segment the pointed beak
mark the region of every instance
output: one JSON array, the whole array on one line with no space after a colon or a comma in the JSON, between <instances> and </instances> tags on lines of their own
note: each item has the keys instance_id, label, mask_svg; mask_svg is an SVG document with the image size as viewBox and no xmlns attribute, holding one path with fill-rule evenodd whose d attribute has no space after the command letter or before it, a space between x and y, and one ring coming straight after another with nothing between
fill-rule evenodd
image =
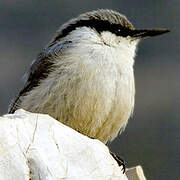
<instances>
[{"instance_id":1,"label":"pointed beak","mask_svg":"<svg viewBox=\"0 0 180 180\"><path fill-rule=\"evenodd\" d=\"M153 29L151 30L134 30L132 36L133 37L139 39L148 38L164 34L165 33L171 32L169 30L165 29Z\"/></svg>"}]
</instances>

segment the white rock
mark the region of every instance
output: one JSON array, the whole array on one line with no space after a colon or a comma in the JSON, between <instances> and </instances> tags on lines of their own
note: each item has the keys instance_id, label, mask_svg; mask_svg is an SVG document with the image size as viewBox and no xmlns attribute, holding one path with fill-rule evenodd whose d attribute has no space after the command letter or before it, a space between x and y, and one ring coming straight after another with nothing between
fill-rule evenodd
<instances>
[{"instance_id":1,"label":"white rock","mask_svg":"<svg viewBox=\"0 0 180 180\"><path fill-rule=\"evenodd\" d=\"M31 180L84 180L127 180L127 176L122 173L121 168L109 153L108 149L104 144L97 140L94 140L82 135L74 130L66 126L47 115L30 113L23 110L19 110L14 114L10 114L0 117L0 180L29 180L31 177Z\"/></svg>"}]
</instances>

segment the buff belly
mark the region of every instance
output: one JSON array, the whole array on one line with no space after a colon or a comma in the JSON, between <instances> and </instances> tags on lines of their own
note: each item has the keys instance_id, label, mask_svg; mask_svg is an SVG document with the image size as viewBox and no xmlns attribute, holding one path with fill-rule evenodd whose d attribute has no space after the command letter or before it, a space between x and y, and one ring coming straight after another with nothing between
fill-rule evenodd
<instances>
[{"instance_id":1,"label":"buff belly","mask_svg":"<svg viewBox=\"0 0 180 180\"><path fill-rule=\"evenodd\" d=\"M59 121L85 135L94 138L98 139L105 143L114 139L118 134L125 127L134 107L134 95L135 91L134 86L133 72L126 74L126 72L121 73L116 66L109 68L104 68L109 71L107 72L100 69L96 69L92 72L85 69L81 68L81 73L72 74L70 71L63 74L55 80L52 74L53 80L50 75L46 80L42 81L40 85L32 90L31 92L22 98L21 108L25 109L32 112L49 114L50 115Z\"/></svg>"}]
</instances>

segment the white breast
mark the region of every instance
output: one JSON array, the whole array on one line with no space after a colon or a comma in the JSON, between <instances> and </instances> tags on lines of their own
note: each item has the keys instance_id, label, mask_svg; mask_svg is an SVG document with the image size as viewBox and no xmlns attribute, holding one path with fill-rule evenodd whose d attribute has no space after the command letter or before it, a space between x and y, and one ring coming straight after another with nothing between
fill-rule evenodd
<instances>
[{"instance_id":1,"label":"white breast","mask_svg":"<svg viewBox=\"0 0 180 180\"><path fill-rule=\"evenodd\" d=\"M135 88L134 81L134 75L133 68L136 44L131 43L127 40L123 38L117 40L113 34L105 32L99 40L95 35L91 36L91 33L86 35L87 41L84 39L68 53L72 53L72 59L76 58L76 62L80 63L76 67L77 71L76 72L79 76L80 82L77 86L76 94L75 99L78 106L75 115L79 114L79 107L81 107L80 119L82 120L81 124L77 124L77 119L72 123L72 120L69 125L88 135L99 139L104 142L111 140L117 136L118 132L124 129L130 116L133 111L134 105Z\"/></svg>"},{"instance_id":2,"label":"white breast","mask_svg":"<svg viewBox=\"0 0 180 180\"><path fill-rule=\"evenodd\" d=\"M117 136L118 132L124 128L133 110L134 104L134 97L135 93L133 67L135 51L135 45L131 47L128 41L122 44L120 41L124 41L124 39L117 40L112 34L104 33L101 38L92 31L87 31L88 27L83 30L79 30L70 34L72 41L75 43L56 59L56 69L46 79L42 81L40 85L29 93L24 99L21 106L25 109L34 112L48 113L55 118L60 121L85 135L98 139L104 142L111 140ZM36 102L34 101L34 97L36 97Z\"/></svg>"}]
</instances>

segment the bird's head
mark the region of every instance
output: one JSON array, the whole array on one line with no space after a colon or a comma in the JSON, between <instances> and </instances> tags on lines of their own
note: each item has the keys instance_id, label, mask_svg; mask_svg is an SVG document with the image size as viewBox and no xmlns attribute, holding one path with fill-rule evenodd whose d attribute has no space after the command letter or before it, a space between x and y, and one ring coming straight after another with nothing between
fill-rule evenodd
<instances>
[{"instance_id":1,"label":"bird's head","mask_svg":"<svg viewBox=\"0 0 180 180\"><path fill-rule=\"evenodd\" d=\"M81 14L76 18L74 18L69 21L61 26L59 30L57 32L56 36L53 40L55 41L66 36L73 31L79 28L86 27L90 28L95 31L101 36L102 36L107 32L112 34L118 38L118 37L128 39L131 41L142 40L140 39L148 38L163 34L169 32L169 30L165 29L155 29L149 30L145 29L141 30L135 29L135 28L127 18L123 15L116 11L105 9L99 9L99 10L87 12L83 14Z\"/></svg>"},{"instance_id":2,"label":"bird's head","mask_svg":"<svg viewBox=\"0 0 180 180\"><path fill-rule=\"evenodd\" d=\"M144 29L140 30L135 28L127 18L123 15L116 11L105 9L99 9L99 10L87 12L83 14L81 14L76 18L74 18L69 21L61 26L54 37L49 46L50 46L61 40L65 38L70 41L82 40L83 39L87 40L86 43L101 43L111 47L115 47L135 52L136 46L141 39L149 38L169 32L169 30L163 29L154 29L150 30Z\"/></svg>"}]
</instances>

